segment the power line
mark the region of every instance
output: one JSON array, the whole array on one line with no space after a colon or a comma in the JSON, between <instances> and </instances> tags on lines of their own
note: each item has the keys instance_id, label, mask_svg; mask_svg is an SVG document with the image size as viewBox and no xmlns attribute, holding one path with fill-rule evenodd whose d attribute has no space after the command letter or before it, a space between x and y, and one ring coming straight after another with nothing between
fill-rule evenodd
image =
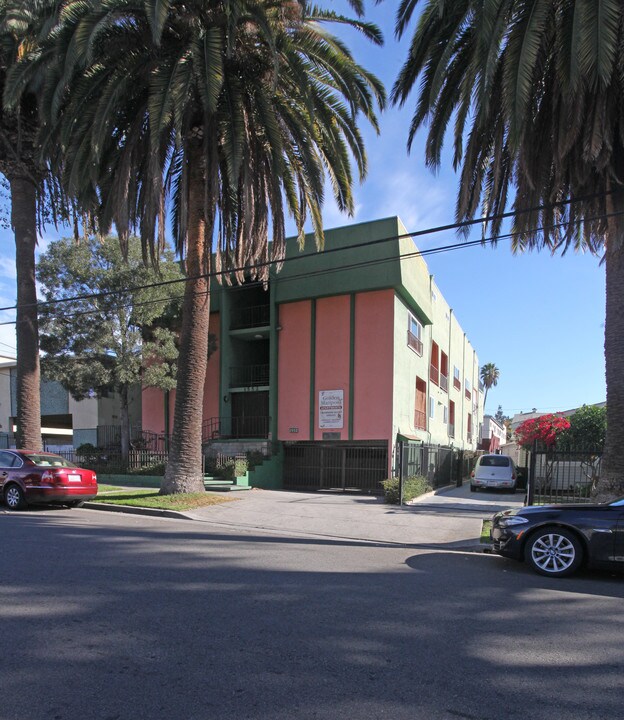
<instances>
[{"instance_id":1,"label":"power line","mask_svg":"<svg viewBox=\"0 0 624 720\"><path fill-rule=\"evenodd\" d=\"M285 277L278 275L270 281L274 284L282 283L339 272L383 264L425 255L426 256L489 244L493 244L499 241L512 238L525 233L508 233L494 237L464 242L422 250L416 250L411 253L367 260L332 267ZM168 295L164 297L141 302L132 302L111 306L110 310L124 309L130 307L138 307L169 302L183 298L183 295ZM64 317L69 318L102 313L101 309L94 309L69 312ZM238 290L244 290L250 287L258 286L263 283L259 281L254 283L229 287L227 291ZM588 218L588 221L624 214L624 210L619 212ZM194 297L211 294L214 290L195 292ZM569 222L564 222L548 228L552 230L567 226ZM126 293L131 291L110 291L105 295ZM0 325L16 325L17 320L4 322ZM307 257L320 257L319 253L305 255ZM180 282L185 280L168 281L162 285L168 285L174 282ZM337 248L337 250L350 249L357 246L348 246L344 248ZM543 232L544 228L537 228L532 232ZM226 287L220 286L218 291L223 292ZM408 233L394 238L402 237L409 237ZM148 287L159 287L159 283ZM47 306L55 301L48 301ZM97 298L97 293L92 296Z\"/></svg>"},{"instance_id":2,"label":"power line","mask_svg":"<svg viewBox=\"0 0 624 720\"><path fill-rule=\"evenodd\" d=\"M438 226L341 247L324 249L321 254L324 256L338 252L363 248L403 239L420 237L489 223L495 220L502 220L519 215L540 212L544 210L586 201L593 198L605 196L620 191L611 191L607 193L599 193L579 198L572 198L555 203L537 206L531 208L492 215L470 220ZM39 308L54 304L59 304L81 300L102 298L107 296L172 285L179 283L230 275L239 272L246 272L276 265L319 256L319 252L300 254L278 260L268 260L252 266L239 266L220 271L215 271L194 276L130 287L122 291L114 290L107 291L20 305L20 308L35 307ZM527 234L525 231L509 235L503 235L475 241L464 242L436 249L420 251L421 256L475 244L492 243L507 237ZM622 212L604 214L575 221L577 224L620 215ZM0 312L19 309L17 304L12 306L0 307ZM550 230L570 224L570 221L551 226ZM531 232L541 232L546 228L540 228Z\"/></svg>"}]
</instances>

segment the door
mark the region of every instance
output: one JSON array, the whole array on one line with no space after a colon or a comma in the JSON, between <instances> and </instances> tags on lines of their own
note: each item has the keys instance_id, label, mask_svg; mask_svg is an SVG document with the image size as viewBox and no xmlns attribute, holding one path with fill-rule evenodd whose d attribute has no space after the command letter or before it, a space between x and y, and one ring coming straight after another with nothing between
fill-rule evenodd
<instances>
[{"instance_id":1,"label":"door","mask_svg":"<svg viewBox=\"0 0 624 720\"><path fill-rule=\"evenodd\" d=\"M236 392L231 394L232 408L232 436L236 438L268 438L269 422L269 394L266 390L257 392Z\"/></svg>"}]
</instances>

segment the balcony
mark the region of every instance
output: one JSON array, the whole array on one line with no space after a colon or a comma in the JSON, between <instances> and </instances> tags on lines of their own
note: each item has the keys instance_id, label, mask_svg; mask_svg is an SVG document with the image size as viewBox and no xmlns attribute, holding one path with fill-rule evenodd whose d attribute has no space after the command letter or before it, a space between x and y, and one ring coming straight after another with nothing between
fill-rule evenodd
<instances>
[{"instance_id":1,"label":"balcony","mask_svg":"<svg viewBox=\"0 0 624 720\"><path fill-rule=\"evenodd\" d=\"M443 391L448 393L448 376L446 375L440 374L440 380L439 385L440 387Z\"/></svg>"},{"instance_id":2,"label":"balcony","mask_svg":"<svg viewBox=\"0 0 624 720\"><path fill-rule=\"evenodd\" d=\"M456 389L461 391L461 382L458 378L454 377L453 383L453 387Z\"/></svg>"},{"instance_id":3,"label":"balcony","mask_svg":"<svg viewBox=\"0 0 624 720\"><path fill-rule=\"evenodd\" d=\"M416 410L415 413L415 419L414 424L416 429L426 430L426 412Z\"/></svg>"},{"instance_id":4,"label":"balcony","mask_svg":"<svg viewBox=\"0 0 624 720\"><path fill-rule=\"evenodd\" d=\"M436 366L432 365L430 365L430 371L429 378L430 376L430 381L437 385L439 385L439 370Z\"/></svg>"},{"instance_id":5,"label":"balcony","mask_svg":"<svg viewBox=\"0 0 624 720\"><path fill-rule=\"evenodd\" d=\"M270 323L270 306L266 304L263 305L242 307L238 308L232 308L230 318L230 327L233 331L247 328L262 327L267 327Z\"/></svg>"},{"instance_id":6,"label":"balcony","mask_svg":"<svg viewBox=\"0 0 624 720\"><path fill-rule=\"evenodd\" d=\"M270 426L270 417L264 416L244 416L231 418L217 417L209 418L202 423L202 442L208 442L212 440L229 439L264 439L268 438Z\"/></svg>"},{"instance_id":7,"label":"balcony","mask_svg":"<svg viewBox=\"0 0 624 720\"><path fill-rule=\"evenodd\" d=\"M409 347L415 351L418 355L422 356L423 352L423 343L419 338L409 331L408 332L408 338L407 343Z\"/></svg>"},{"instance_id":8,"label":"balcony","mask_svg":"<svg viewBox=\"0 0 624 720\"><path fill-rule=\"evenodd\" d=\"M256 387L260 387L269 385L269 364L260 364L256 365L234 366L230 367L230 388L236 388L243 387L247 388Z\"/></svg>"}]
</instances>

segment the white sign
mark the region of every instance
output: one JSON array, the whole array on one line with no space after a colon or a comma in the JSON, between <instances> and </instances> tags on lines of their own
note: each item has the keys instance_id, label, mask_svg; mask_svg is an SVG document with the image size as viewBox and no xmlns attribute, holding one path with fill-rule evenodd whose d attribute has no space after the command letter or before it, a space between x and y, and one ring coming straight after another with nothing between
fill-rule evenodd
<instances>
[{"instance_id":1,"label":"white sign","mask_svg":"<svg viewBox=\"0 0 624 720\"><path fill-rule=\"evenodd\" d=\"M319 391L319 428L324 429L326 428L339 429L343 428L344 418L344 390L326 390L324 391Z\"/></svg>"}]
</instances>

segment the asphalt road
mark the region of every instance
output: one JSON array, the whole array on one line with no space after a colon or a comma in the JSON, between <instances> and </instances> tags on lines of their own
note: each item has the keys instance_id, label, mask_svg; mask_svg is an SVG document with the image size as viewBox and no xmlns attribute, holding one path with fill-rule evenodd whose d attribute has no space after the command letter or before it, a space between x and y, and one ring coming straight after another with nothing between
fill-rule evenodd
<instances>
[{"instance_id":1,"label":"asphalt road","mask_svg":"<svg viewBox=\"0 0 624 720\"><path fill-rule=\"evenodd\" d=\"M83 510L47 509L11 514L0 512L0 719L5 720L241 720L245 719L412 720L548 720L615 719L624 716L624 583L623 578L594 572L559 581L538 577L521 565L495 556L445 551L423 551L340 539L288 536L218 527L188 520L164 520Z\"/></svg>"}]
</instances>

